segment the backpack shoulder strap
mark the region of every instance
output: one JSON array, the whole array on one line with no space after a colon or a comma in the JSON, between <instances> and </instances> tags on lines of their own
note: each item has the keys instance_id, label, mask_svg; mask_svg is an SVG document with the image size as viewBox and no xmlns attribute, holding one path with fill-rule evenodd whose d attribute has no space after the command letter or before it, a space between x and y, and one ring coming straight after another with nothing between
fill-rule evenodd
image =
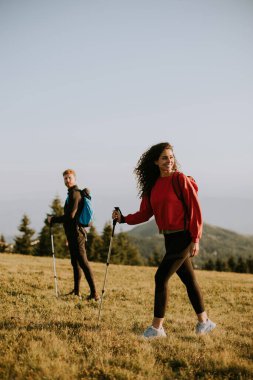
<instances>
[{"instance_id":1,"label":"backpack shoulder strap","mask_svg":"<svg viewBox=\"0 0 253 380\"><path fill-rule=\"evenodd\" d=\"M181 189L179 180L180 172L174 172L172 176L172 183L173 189L177 197L181 202L183 198L182 191Z\"/></svg>"},{"instance_id":2,"label":"backpack shoulder strap","mask_svg":"<svg viewBox=\"0 0 253 380\"><path fill-rule=\"evenodd\" d=\"M175 172L174 174L173 172L172 183L173 189L177 197L182 203L184 211L184 230L186 230L186 226L188 217L188 209L186 203L184 199L183 193L180 185L180 181L179 178L181 173L179 172Z\"/></svg>"}]
</instances>

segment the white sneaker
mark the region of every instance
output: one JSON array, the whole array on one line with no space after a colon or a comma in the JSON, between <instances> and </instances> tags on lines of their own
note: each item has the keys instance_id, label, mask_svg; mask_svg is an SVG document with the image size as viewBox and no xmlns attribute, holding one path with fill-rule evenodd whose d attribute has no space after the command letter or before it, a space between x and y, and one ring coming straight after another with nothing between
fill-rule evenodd
<instances>
[{"instance_id":1,"label":"white sneaker","mask_svg":"<svg viewBox=\"0 0 253 380\"><path fill-rule=\"evenodd\" d=\"M208 333L213 330L216 326L216 324L209 319L206 319L208 320L204 323L205 322L198 322L195 329L196 334L201 335Z\"/></svg>"},{"instance_id":2,"label":"white sneaker","mask_svg":"<svg viewBox=\"0 0 253 380\"><path fill-rule=\"evenodd\" d=\"M144 332L142 337L149 338L166 337L167 336L165 332L163 327L162 327L158 329L152 326L149 326Z\"/></svg>"}]
</instances>

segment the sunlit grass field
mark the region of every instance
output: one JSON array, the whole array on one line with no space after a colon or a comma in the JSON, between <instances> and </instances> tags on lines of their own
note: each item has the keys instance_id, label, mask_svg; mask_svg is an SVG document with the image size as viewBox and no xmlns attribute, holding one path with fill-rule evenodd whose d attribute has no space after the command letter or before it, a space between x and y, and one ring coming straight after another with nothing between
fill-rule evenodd
<instances>
[{"instance_id":1,"label":"sunlit grass field","mask_svg":"<svg viewBox=\"0 0 253 380\"><path fill-rule=\"evenodd\" d=\"M86 280L82 279L82 292L85 298L81 300L74 296L65 296L73 287L72 270L69 259L56 259L59 293L59 298L55 298L52 259L27 256L0 254L1 294L0 327L0 379L102 379L188 379L253 379L253 373L253 338L252 275L243 274L197 271L197 276L202 288L208 313L218 326L209 336L197 337L194 331L196 321L184 288L176 275L170 280L170 299L164 327L168 335L165 339L145 340L139 336L152 320L155 268L110 265L108 269L107 284L102 307L101 321L98 328L97 323L99 305L93 301L86 301L85 296L89 294ZM105 272L105 264L91 263L99 290L101 291Z\"/></svg>"}]
</instances>

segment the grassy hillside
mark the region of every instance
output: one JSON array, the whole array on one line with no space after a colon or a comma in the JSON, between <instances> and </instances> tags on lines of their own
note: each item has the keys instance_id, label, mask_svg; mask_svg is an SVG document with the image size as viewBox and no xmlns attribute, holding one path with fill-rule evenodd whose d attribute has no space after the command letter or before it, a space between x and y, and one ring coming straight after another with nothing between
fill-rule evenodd
<instances>
[{"instance_id":1,"label":"grassy hillside","mask_svg":"<svg viewBox=\"0 0 253 380\"><path fill-rule=\"evenodd\" d=\"M203 233L200 245L201 250L199 256L194 259L195 263L200 266L210 258L214 258L218 257L222 259L226 259L231 256L236 257L241 256L245 258L253 255L253 236L245 236L222 228L204 224ZM163 254L164 252L164 241L163 236L158 234L158 230L154 220L133 228L128 234L132 240L138 247L141 253L144 257L148 257L153 254L154 250Z\"/></svg>"},{"instance_id":2,"label":"grassy hillside","mask_svg":"<svg viewBox=\"0 0 253 380\"><path fill-rule=\"evenodd\" d=\"M165 327L168 334L167 339L148 341L144 340L139 336L150 323L152 317L155 268L109 265L107 287L104 298L101 325L97 328L98 304L65 295L72 287L72 270L68 259L57 259L58 284L61 295L58 299L54 297L52 258L0 254L1 285L0 290L1 303L0 316L0 379L59 380L82 379L150 379L154 380L169 379L216 379L252 379L253 367L252 336L253 331L252 318L252 276L245 274L223 273L199 271L197 275L205 296L206 306L211 318L219 325L209 336L197 337L194 332L195 317L187 298L185 289L176 276L171 279L170 302L167 312ZM102 288L105 269L105 264L92 263L98 288ZM84 294L89 294L86 284L83 280L82 289Z\"/></svg>"}]
</instances>

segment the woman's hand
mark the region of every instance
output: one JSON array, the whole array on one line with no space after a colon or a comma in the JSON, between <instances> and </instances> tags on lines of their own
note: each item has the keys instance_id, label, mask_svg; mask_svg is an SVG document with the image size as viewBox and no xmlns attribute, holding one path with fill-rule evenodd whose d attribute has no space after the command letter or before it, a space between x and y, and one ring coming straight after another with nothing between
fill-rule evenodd
<instances>
[{"instance_id":1,"label":"woman's hand","mask_svg":"<svg viewBox=\"0 0 253 380\"><path fill-rule=\"evenodd\" d=\"M113 209L112 215L112 219L118 221L116 222L121 223L121 215L120 211L114 210Z\"/></svg>"},{"instance_id":2,"label":"woman's hand","mask_svg":"<svg viewBox=\"0 0 253 380\"><path fill-rule=\"evenodd\" d=\"M189 246L189 251L190 257L193 257L198 255L199 251L199 243L191 242Z\"/></svg>"}]
</instances>

